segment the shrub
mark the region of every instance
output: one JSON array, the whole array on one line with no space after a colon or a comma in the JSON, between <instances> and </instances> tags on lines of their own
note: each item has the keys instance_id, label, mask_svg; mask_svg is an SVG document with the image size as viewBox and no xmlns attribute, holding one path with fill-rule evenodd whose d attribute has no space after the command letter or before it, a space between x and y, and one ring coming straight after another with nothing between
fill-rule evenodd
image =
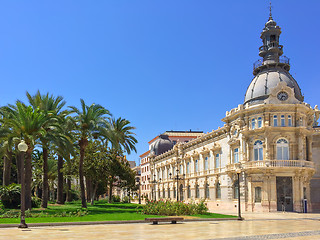
<instances>
[{"instance_id":1,"label":"shrub","mask_svg":"<svg viewBox=\"0 0 320 240\"><path fill-rule=\"evenodd\" d=\"M116 195L113 195L112 198L112 202L120 202L120 196Z\"/></svg>"},{"instance_id":2,"label":"shrub","mask_svg":"<svg viewBox=\"0 0 320 240\"><path fill-rule=\"evenodd\" d=\"M34 196L32 196L31 200L32 208L39 208L41 205L41 198Z\"/></svg>"},{"instance_id":3,"label":"shrub","mask_svg":"<svg viewBox=\"0 0 320 240\"><path fill-rule=\"evenodd\" d=\"M4 186L0 187L0 198L4 207L7 208L19 208L21 199L20 194L21 196L21 185L19 184L15 184L13 183L8 186Z\"/></svg>"},{"instance_id":4,"label":"shrub","mask_svg":"<svg viewBox=\"0 0 320 240\"><path fill-rule=\"evenodd\" d=\"M80 192L76 190L72 189L70 190L71 194L71 201L76 201L80 200Z\"/></svg>"},{"instance_id":5,"label":"shrub","mask_svg":"<svg viewBox=\"0 0 320 240\"><path fill-rule=\"evenodd\" d=\"M169 200L165 201L161 200L157 201L151 201L147 200L145 205L143 207L142 213L152 215L165 215L169 216L186 215L204 214L208 212L208 209L203 200L199 203L192 203L174 202Z\"/></svg>"},{"instance_id":6,"label":"shrub","mask_svg":"<svg viewBox=\"0 0 320 240\"><path fill-rule=\"evenodd\" d=\"M125 196L124 198L123 196L122 203L129 203L129 199L130 200L128 196Z\"/></svg>"}]
</instances>

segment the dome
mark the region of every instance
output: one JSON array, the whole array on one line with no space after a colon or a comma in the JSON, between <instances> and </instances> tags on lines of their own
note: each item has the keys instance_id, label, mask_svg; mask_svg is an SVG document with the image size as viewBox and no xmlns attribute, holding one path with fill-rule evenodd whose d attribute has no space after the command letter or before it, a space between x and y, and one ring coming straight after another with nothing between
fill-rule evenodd
<instances>
[{"instance_id":1,"label":"dome","mask_svg":"<svg viewBox=\"0 0 320 240\"><path fill-rule=\"evenodd\" d=\"M165 152L173 148L173 143L169 140L168 135L160 135L159 137L154 143L151 148L151 152L157 156L158 155L160 155Z\"/></svg>"},{"instance_id":2,"label":"dome","mask_svg":"<svg viewBox=\"0 0 320 240\"><path fill-rule=\"evenodd\" d=\"M296 81L289 72L280 67L274 67L263 70L256 75L253 79L247 90L245 95L245 99L244 103L267 99L272 89L278 85L278 83L284 81L289 87L294 89L295 98L302 102L303 102L303 97L301 93L301 90Z\"/></svg>"}]
</instances>

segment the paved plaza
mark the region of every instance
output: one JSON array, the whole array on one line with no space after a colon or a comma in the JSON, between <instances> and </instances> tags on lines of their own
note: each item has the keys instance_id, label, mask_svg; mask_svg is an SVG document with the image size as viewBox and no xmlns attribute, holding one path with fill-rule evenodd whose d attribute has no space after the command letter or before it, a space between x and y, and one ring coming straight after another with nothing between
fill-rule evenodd
<instances>
[{"instance_id":1,"label":"paved plaza","mask_svg":"<svg viewBox=\"0 0 320 240\"><path fill-rule=\"evenodd\" d=\"M153 225L144 223L136 224L116 224L96 225L74 226L40 227L33 227L25 230L13 228L0 229L0 239L28 239L39 240L44 239L48 240L73 239L127 239L125 240L134 239L172 239L176 240L181 239L185 240L192 239L201 239L205 240L214 239L234 240L249 239L297 239L301 240L308 239L320 239L320 214L277 213L257 213L253 214L244 214L246 221L217 221L195 222L189 222L174 224L165 224Z\"/></svg>"}]
</instances>

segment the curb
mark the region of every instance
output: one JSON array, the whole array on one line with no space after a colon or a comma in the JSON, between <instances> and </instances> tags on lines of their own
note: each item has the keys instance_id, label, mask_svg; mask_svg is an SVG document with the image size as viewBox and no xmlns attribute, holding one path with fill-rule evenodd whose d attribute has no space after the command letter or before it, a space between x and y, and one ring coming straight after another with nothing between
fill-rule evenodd
<instances>
[{"instance_id":1,"label":"curb","mask_svg":"<svg viewBox=\"0 0 320 240\"><path fill-rule=\"evenodd\" d=\"M62 222L42 223L27 223L28 227L36 227L55 226L68 226L87 225L91 225L112 224L124 224L145 223L150 223L143 220L129 220L127 221L106 221L86 222ZM234 220L238 221L240 219L236 218L201 218L197 219L186 219L180 222L191 222L210 221L227 221ZM18 228L19 224L0 224L0 228Z\"/></svg>"}]
</instances>

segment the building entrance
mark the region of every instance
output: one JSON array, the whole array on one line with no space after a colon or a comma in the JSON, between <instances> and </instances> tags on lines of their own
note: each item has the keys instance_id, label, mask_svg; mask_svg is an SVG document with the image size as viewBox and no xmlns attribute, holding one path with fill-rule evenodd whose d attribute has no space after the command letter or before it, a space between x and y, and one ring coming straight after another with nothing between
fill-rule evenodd
<instances>
[{"instance_id":1,"label":"building entrance","mask_svg":"<svg viewBox=\"0 0 320 240\"><path fill-rule=\"evenodd\" d=\"M276 177L277 198L277 210L280 211L293 211L293 200L292 181L292 177Z\"/></svg>"}]
</instances>

